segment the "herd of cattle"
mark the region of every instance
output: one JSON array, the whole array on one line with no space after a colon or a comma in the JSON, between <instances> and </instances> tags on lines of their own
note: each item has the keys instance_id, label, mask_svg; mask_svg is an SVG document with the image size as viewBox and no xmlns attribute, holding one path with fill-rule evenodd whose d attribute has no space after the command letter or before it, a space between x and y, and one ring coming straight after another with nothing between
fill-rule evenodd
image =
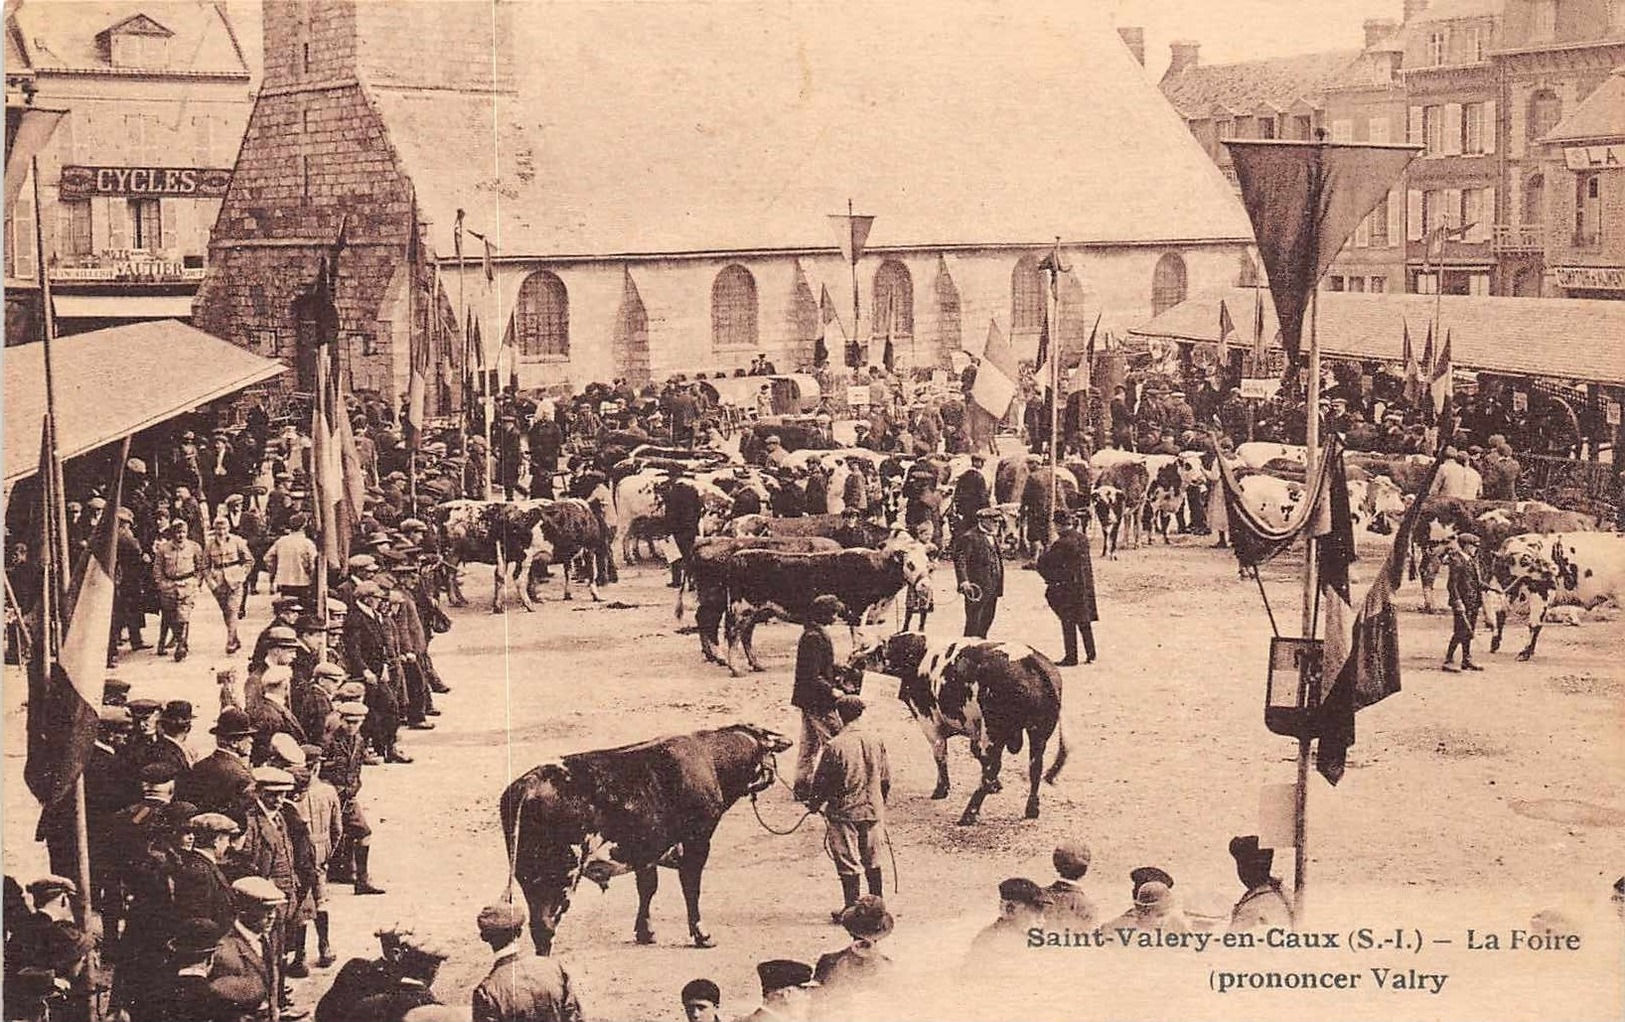
<instances>
[{"instance_id":1,"label":"herd of cattle","mask_svg":"<svg viewBox=\"0 0 1625 1022\"><path fill-rule=\"evenodd\" d=\"M1061 721L1061 673L1052 660L1021 643L973 639L934 640L909 631L873 643L857 641L858 626L876 621L906 589L931 585L932 558L946 549L963 512L955 498L966 472L980 472L982 489L1005 516L1008 548L1015 555L1047 540L1051 496L1099 523L1102 556L1116 557L1120 530L1132 546L1202 521L1197 505L1218 481L1212 455L1194 452L1163 456L1107 450L1055 470L1031 455L984 461L963 456L905 459L858 449L796 451L780 466L763 469L721 452L640 448L618 453L589 497L508 502L455 500L434 509L434 529L446 564L493 563L495 612L512 582L527 610L534 609L534 568L557 565L567 599L577 577L598 600L598 585L614 578L616 536L623 563L636 557L638 545L671 559L677 551L666 505L674 485L695 489L683 505L702 509L675 599L680 620L693 593L696 631L704 658L737 672L736 649L753 671L761 669L750 643L755 625L772 618L803 621L817 595L835 595L854 634L854 650L843 671L854 688L868 671L898 678L900 698L925 731L939 770L934 799L948 796L947 741L966 736L982 774L959 823L975 823L987 795L999 792L1002 755L1028 751L1027 817L1038 816L1040 781L1053 781L1068 757ZM634 873L640 896L634 935L642 944L655 940L648 916L660 866L676 867L687 904L689 936L698 947L715 943L700 919L702 876L715 826L738 799L756 796L778 780L775 756L792 745L786 737L749 723L569 756L537 767L511 783L500 802L511 873L529 903L533 942L546 953L578 883ZM1534 502L1463 501L1424 495L1430 460L1350 454L1345 463L1352 504L1361 527L1387 533L1416 499L1425 501L1412 553L1429 605L1442 551L1465 531L1481 537L1482 574L1497 587L1485 607L1498 649L1510 606L1527 603L1531 633L1520 660L1533 655L1541 624L1553 604L1614 605L1625 568L1625 537L1599 531L1592 517ZM824 513L789 517L734 511L741 488L753 489L765 510L780 487L805 485L807 462L820 457L831 497L846 491L840 476L864 459L882 486L883 513L849 517L833 499ZM1303 449L1273 444L1243 444L1238 451L1242 496L1262 520L1284 523L1303 494ZM918 478L920 460L930 466L938 487L909 495L925 505L905 514L904 478ZM1046 773L1043 760L1054 738L1055 756Z\"/></svg>"}]
</instances>

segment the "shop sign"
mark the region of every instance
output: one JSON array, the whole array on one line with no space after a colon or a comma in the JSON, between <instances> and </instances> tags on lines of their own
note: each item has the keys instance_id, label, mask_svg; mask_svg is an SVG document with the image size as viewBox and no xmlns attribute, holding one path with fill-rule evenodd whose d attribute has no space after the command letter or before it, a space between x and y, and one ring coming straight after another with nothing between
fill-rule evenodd
<instances>
[{"instance_id":1,"label":"shop sign","mask_svg":"<svg viewBox=\"0 0 1625 1022\"><path fill-rule=\"evenodd\" d=\"M1273 396L1280 388L1280 380L1276 378L1243 378L1241 382L1240 393L1243 398L1252 399L1267 399Z\"/></svg>"},{"instance_id":2,"label":"shop sign","mask_svg":"<svg viewBox=\"0 0 1625 1022\"><path fill-rule=\"evenodd\" d=\"M1558 285L1566 289L1586 289L1625 290L1625 268L1617 267L1559 267L1554 270Z\"/></svg>"},{"instance_id":3,"label":"shop sign","mask_svg":"<svg viewBox=\"0 0 1625 1022\"><path fill-rule=\"evenodd\" d=\"M112 282L157 283L202 281L207 271L202 266L188 267L182 260L157 258L154 253L144 251L110 250L92 256L76 258L71 265L58 265L51 268L50 277L55 282Z\"/></svg>"},{"instance_id":4,"label":"shop sign","mask_svg":"<svg viewBox=\"0 0 1625 1022\"><path fill-rule=\"evenodd\" d=\"M1564 149L1566 166L1570 171L1580 171L1602 169L1617 169L1625 165L1625 145L1612 144L1608 145L1569 147Z\"/></svg>"},{"instance_id":5,"label":"shop sign","mask_svg":"<svg viewBox=\"0 0 1625 1022\"><path fill-rule=\"evenodd\" d=\"M223 168L78 166L63 166L59 186L59 197L65 201L95 196L224 198L231 180L231 170Z\"/></svg>"}]
</instances>

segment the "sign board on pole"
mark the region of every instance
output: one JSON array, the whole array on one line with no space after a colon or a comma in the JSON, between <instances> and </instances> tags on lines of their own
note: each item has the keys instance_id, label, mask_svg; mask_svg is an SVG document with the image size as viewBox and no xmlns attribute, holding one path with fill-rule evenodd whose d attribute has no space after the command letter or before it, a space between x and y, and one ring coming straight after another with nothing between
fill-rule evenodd
<instances>
[{"instance_id":1,"label":"sign board on pole","mask_svg":"<svg viewBox=\"0 0 1625 1022\"><path fill-rule=\"evenodd\" d=\"M1519 391L1515 391L1513 395L1513 408L1515 412L1524 413L1528 411L1528 396L1527 392Z\"/></svg>"},{"instance_id":2,"label":"sign board on pole","mask_svg":"<svg viewBox=\"0 0 1625 1022\"><path fill-rule=\"evenodd\" d=\"M1294 814L1295 810L1295 784L1270 784L1260 787L1258 827L1260 847L1277 848L1293 847L1295 840Z\"/></svg>"},{"instance_id":3,"label":"sign board on pole","mask_svg":"<svg viewBox=\"0 0 1625 1022\"><path fill-rule=\"evenodd\" d=\"M1280 387L1280 380L1275 378L1243 378L1240 382L1240 393L1243 398L1252 399L1266 399L1275 395Z\"/></svg>"},{"instance_id":4,"label":"sign board on pole","mask_svg":"<svg viewBox=\"0 0 1625 1022\"><path fill-rule=\"evenodd\" d=\"M847 386L847 402L849 406L853 406L868 405L870 392L868 386Z\"/></svg>"},{"instance_id":5,"label":"sign board on pole","mask_svg":"<svg viewBox=\"0 0 1625 1022\"><path fill-rule=\"evenodd\" d=\"M1618 427L1621 423L1621 402L1609 401L1606 405L1605 417L1607 424Z\"/></svg>"}]
</instances>

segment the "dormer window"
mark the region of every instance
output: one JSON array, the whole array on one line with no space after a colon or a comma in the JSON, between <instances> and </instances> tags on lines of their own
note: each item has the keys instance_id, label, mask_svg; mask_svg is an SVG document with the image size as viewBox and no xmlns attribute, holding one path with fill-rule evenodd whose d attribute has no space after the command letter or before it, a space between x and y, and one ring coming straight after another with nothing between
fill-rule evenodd
<instances>
[{"instance_id":1,"label":"dormer window","mask_svg":"<svg viewBox=\"0 0 1625 1022\"><path fill-rule=\"evenodd\" d=\"M173 32L145 15L137 14L99 33L96 38L102 57L113 67L140 69L162 69L168 67L168 48Z\"/></svg>"}]
</instances>

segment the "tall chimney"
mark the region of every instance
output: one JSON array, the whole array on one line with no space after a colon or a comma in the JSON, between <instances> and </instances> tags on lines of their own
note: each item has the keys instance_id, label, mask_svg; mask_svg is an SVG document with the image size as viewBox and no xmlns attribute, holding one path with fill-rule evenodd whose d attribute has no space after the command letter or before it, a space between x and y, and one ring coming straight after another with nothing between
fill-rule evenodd
<instances>
[{"instance_id":1,"label":"tall chimney","mask_svg":"<svg viewBox=\"0 0 1625 1022\"><path fill-rule=\"evenodd\" d=\"M1409 23L1428 9L1428 0L1404 0L1403 12L1404 14L1404 22Z\"/></svg>"},{"instance_id":2,"label":"tall chimney","mask_svg":"<svg viewBox=\"0 0 1625 1022\"><path fill-rule=\"evenodd\" d=\"M1183 40L1170 43L1171 60L1165 76L1177 76L1187 69L1197 66L1199 62L1200 42Z\"/></svg>"},{"instance_id":3,"label":"tall chimney","mask_svg":"<svg viewBox=\"0 0 1625 1022\"><path fill-rule=\"evenodd\" d=\"M1363 21L1364 37L1364 48L1370 49L1397 31L1400 23L1390 18L1374 18Z\"/></svg>"},{"instance_id":4,"label":"tall chimney","mask_svg":"<svg viewBox=\"0 0 1625 1022\"><path fill-rule=\"evenodd\" d=\"M1145 63L1145 35L1143 27L1119 27L1117 31L1120 37L1138 63L1143 67Z\"/></svg>"}]
</instances>

